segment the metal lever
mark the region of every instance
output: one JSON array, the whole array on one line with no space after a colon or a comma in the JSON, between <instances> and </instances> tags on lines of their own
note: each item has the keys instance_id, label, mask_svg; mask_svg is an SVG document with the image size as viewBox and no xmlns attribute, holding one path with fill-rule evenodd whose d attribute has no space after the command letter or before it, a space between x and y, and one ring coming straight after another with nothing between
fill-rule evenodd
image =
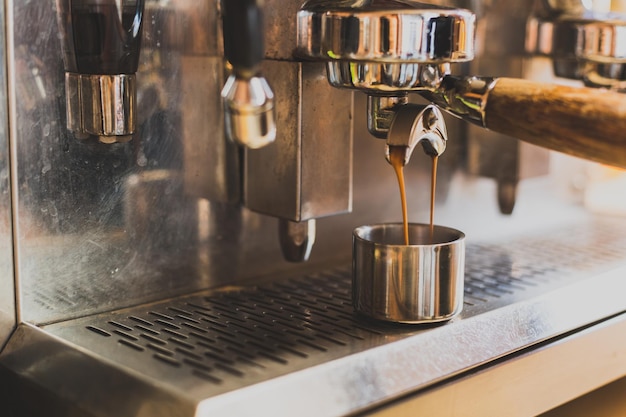
<instances>
[{"instance_id":1,"label":"metal lever","mask_svg":"<svg viewBox=\"0 0 626 417\"><path fill-rule=\"evenodd\" d=\"M254 149L262 147L274 141L276 134L274 95L267 81L260 73L259 67L264 55L264 44L262 10L256 0L222 0L224 47L225 57L232 66L232 73L225 84L221 94L224 101L225 111L225 124L228 137L236 143Z\"/></svg>"}]
</instances>

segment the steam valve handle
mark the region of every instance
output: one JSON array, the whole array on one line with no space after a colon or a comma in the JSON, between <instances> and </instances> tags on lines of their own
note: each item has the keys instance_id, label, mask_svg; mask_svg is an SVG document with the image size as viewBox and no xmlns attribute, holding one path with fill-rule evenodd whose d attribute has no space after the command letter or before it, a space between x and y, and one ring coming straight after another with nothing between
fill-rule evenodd
<instances>
[{"instance_id":1,"label":"steam valve handle","mask_svg":"<svg viewBox=\"0 0 626 417\"><path fill-rule=\"evenodd\" d=\"M144 7L144 0L56 0L58 23L61 35L65 72L67 126L79 139L91 135L98 136L101 142L109 143L129 141L136 128L136 72L138 67Z\"/></svg>"},{"instance_id":2,"label":"steam valve handle","mask_svg":"<svg viewBox=\"0 0 626 417\"><path fill-rule=\"evenodd\" d=\"M226 131L229 138L236 143L253 149L262 147L274 141L276 134L274 95L267 81L260 73L260 65L264 57L264 43L262 9L256 0L222 0L222 9L224 48L225 57L232 67L232 72L224 86L221 94L224 102Z\"/></svg>"}]
</instances>

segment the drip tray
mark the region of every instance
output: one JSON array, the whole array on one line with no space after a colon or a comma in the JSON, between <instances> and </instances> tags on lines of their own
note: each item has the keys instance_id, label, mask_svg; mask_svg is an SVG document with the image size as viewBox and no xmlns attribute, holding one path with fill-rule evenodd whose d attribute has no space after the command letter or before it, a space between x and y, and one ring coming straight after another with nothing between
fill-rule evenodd
<instances>
[{"instance_id":1,"label":"drip tray","mask_svg":"<svg viewBox=\"0 0 626 417\"><path fill-rule=\"evenodd\" d=\"M351 303L351 267L347 266L247 287L231 287L134 308L50 325L40 328L21 325L19 342L10 343L3 364L17 372L28 372L50 391L58 390L94 415L166 415L170 416L247 415L343 415L358 412L448 379L482 365L621 312L626 306L620 294L626 270L626 226L614 221L593 221L573 229L555 230L540 237L527 237L505 244L468 244L466 259L465 306L462 315L445 324L430 326L391 325L367 320L354 314ZM45 361L22 358L25 346L45 342L50 346Z\"/></svg>"}]
</instances>

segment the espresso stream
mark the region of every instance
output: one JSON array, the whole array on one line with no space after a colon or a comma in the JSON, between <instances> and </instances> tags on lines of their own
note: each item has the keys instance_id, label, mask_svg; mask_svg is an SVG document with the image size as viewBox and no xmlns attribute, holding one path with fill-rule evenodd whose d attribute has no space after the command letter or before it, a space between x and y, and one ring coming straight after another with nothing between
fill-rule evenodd
<instances>
[{"instance_id":1,"label":"espresso stream","mask_svg":"<svg viewBox=\"0 0 626 417\"><path fill-rule=\"evenodd\" d=\"M389 160L396 174L399 186L402 209L404 244L408 245L410 244L408 223L408 215L406 195L406 190L404 176L404 160L406 151L404 146L390 146L389 151ZM431 182L430 209L430 241L433 242L434 226L435 194L436 184L436 177L438 161L438 156L433 154L432 159Z\"/></svg>"}]
</instances>

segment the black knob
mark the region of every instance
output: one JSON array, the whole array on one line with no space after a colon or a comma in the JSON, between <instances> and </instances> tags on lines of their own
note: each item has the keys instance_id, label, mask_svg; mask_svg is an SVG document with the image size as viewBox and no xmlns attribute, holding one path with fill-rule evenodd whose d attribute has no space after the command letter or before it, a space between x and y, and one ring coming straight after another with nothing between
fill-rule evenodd
<instances>
[{"instance_id":1,"label":"black knob","mask_svg":"<svg viewBox=\"0 0 626 417\"><path fill-rule=\"evenodd\" d=\"M263 22L262 10L256 0L222 0L223 38L224 36L224 51L226 59L231 63L236 73L241 72L256 72L257 67L263 59L264 55L264 45Z\"/></svg>"}]
</instances>

